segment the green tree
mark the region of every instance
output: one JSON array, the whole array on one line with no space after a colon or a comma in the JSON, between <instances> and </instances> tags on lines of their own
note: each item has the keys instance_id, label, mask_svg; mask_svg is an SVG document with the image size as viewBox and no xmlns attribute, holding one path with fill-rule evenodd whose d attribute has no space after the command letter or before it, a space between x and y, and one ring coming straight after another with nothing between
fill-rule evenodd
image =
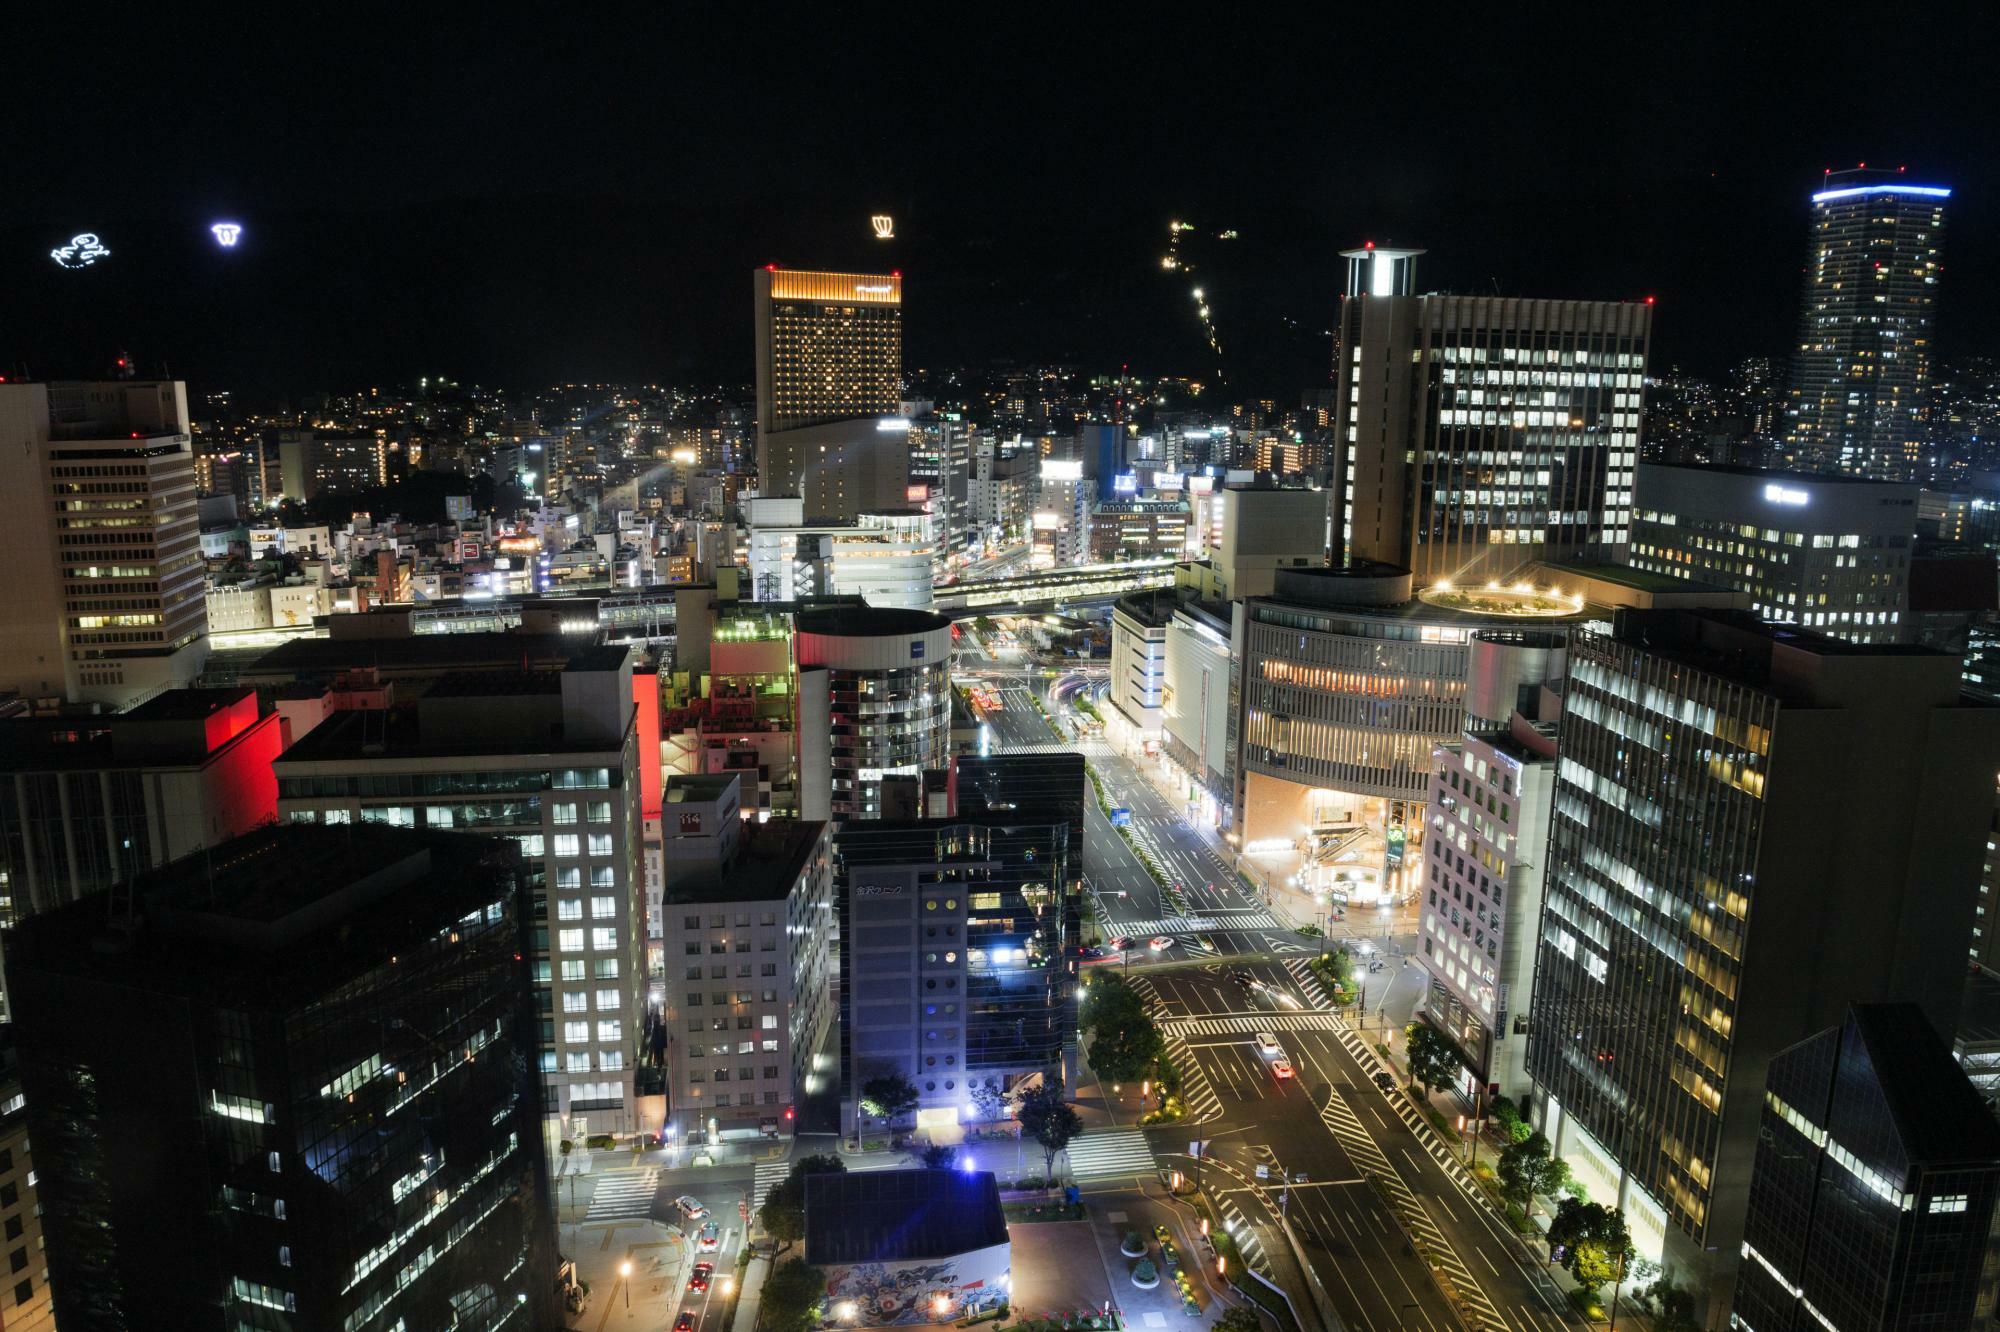
<instances>
[{"instance_id":1,"label":"green tree","mask_svg":"<svg viewBox=\"0 0 2000 1332\"><path fill-rule=\"evenodd\" d=\"M1212 1326L1214 1332L1263 1332L1261 1319L1255 1307L1248 1303L1230 1307Z\"/></svg>"},{"instance_id":2,"label":"green tree","mask_svg":"<svg viewBox=\"0 0 2000 1332\"><path fill-rule=\"evenodd\" d=\"M951 1169L956 1163L958 1155L957 1148L949 1144L934 1143L924 1147L918 1156L924 1167L931 1169Z\"/></svg>"},{"instance_id":3,"label":"green tree","mask_svg":"<svg viewBox=\"0 0 2000 1332\"><path fill-rule=\"evenodd\" d=\"M1094 979L1087 993L1081 1024L1091 1037L1088 1055L1089 1067L1102 1079L1119 1083L1152 1077L1166 1044L1137 991L1115 975L1108 974Z\"/></svg>"},{"instance_id":4,"label":"green tree","mask_svg":"<svg viewBox=\"0 0 2000 1332\"><path fill-rule=\"evenodd\" d=\"M770 1190L759 1210L758 1219L766 1234L779 1245L779 1254L803 1239L805 1226L805 1179L809 1174L844 1173L847 1167L837 1155L816 1154L803 1157L794 1162L786 1178Z\"/></svg>"},{"instance_id":5,"label":"green tree","mask_svg":"<svg viewBox=\"0 0 2000 1332\"><path fill-rule=\"evenodd\" d=\"M1063 1098L1063 1089L1059 1080L1045 1076L1043 1083L1022 1095L1017 1112L1024 1133L1042 1148L1045 1160L1044 1178L1053 1176L1053 1158L1082 1132L1082 1123L1074 1108Z\"/></svg>"},{"instance_id":6,"label":"green tree","mask_svg":"<svg viewBox=\"0 0 2000 1332\"><path fill-rule=\"evenodd\" d=\"M1563 1265L1582 1289L1594 1292L1606 1283L1621 1283L1635 1251L1622 1211L1570 1197L1562 1198L1546 1235L1550 1245L1564 1248Z\"/></svg>"},{"instance_id":7,"label":"green tree","mask_svg":"<svg viewBox=\"0 0 2000 1332\"><path fill-rule=\"evenodd\" d=\"M827 1294L825 1278L802 1258L793 1258L772 1271L761 1287L758 1322L762 1332L806 1332L817 1325Z\"/></svg>"},{"instance_id":8,"label":"green tree","mask_svg":"<svg viewBox=\"0 0 2000 1332\"><path fill-rule=\"evenodd\" d=\"M882 1118L886 1125L892 1125L895 1119L915 1109L919 1102L919 1094L913 1082L899 1071L886 1071L870 1078L862 1084L859 1110L862 1115ZM857 1138L861 1132L857 1125Z\"/></svg>"},{"instance_id":9,"label":"green tree","mask_svg":"<svg viewBox=\"0 0 2000 1332\"><path fill-rule=\"evenodd\" d=\"M970 1099L979 1118L988 1121L1011 1117L1011 1101L1007 1094L996 1087L989 1087L983 1082L973 1084L969 1091Z\"/></svg>"},{"instance_id":10,"label":"green tree","mask_svg":"<svg viewBox=\"0 0 2000 1332\"><path fill-rule=\"evenodd\" d=\"M1698 1332L1701 1325L1696 1315L1696 1301L1692 1292L1661 1275L1642 1290L1641 1296L1654 1310L1654 1332ZM1635 1260L1631 1265L1634 1280L1643 1279L1638 1272L1642 1260Z\"/></svg>"},{"instance_id":11,"label":"green tree","mask_svg":"<svg viewBox=\"0 0 2000 1332\"><path fill-rule=\"evenodd\" d=\"M1427 1023L1413 1022L1406 1030L1406 1049L1412 1085L1422 1083L1428 1096L1441 1086L1449 1086L1461 1066L1461 1061L1455 1049L1445 1037Z\"/></svg>"},{"instance_id":12,"label":"green tree","mask_svg":"<svg viewBox=\"0 0 2000 1332\"><path fill-rule=\"evenodd\" d=\"M1539 1132L1531 1132L1528 1137L1503 1149L1497 1167L1497 1174L1503 1195L1518 1205L1530 1207L1535 1196L1553 1194L1569 1179L1566 1164L1551 1156L1548 1140Z\"/></svg>"}]
</instances>

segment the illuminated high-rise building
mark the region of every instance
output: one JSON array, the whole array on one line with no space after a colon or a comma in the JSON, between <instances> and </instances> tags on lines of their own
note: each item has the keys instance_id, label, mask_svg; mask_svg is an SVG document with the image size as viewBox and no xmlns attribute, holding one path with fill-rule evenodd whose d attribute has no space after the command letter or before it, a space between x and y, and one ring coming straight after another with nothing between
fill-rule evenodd
<instances>
[{"instance_id":1,"label":"illuminated high-rise building","mask_svg":"<svg viewBox=\"0 0 2000 1332\"><path fill-rule=\"evenodd\" d=\"M900 507L907 502L911 445L908 423L901 413L901 276L794 271L771 266L755 271L757 450L760 494L801 496L809 520L846 520L865 510Z\"/></svg>"},{"instance_id":2,"label":"illuminated high-rise building","mask_svg":"<svg viewBox=\"0 0 2000 1332\"><path fill-rule=\"evenodd\" d=\"M1858 170L1829 173L1813 199L1813 224L1785 445L1797 467L1889 480L1922 480L1922 420L1932 354L1932 329L1948 188L1913 183L1897 172Z\"/></svg>"},{"instance_id":3,"label":"illuminated high-rise building","mask_svg":"<svg viewBox=\"0 0 2000 1332\"><path fill-rule=\"evenodd\" d=\"M122 708L191 682L205 661L208 640L195 471L184 384L174 381L121 381L0 384L0 491L21 503L17 520L0 526L0 562L8 571L8 593L0 602L0 691Z\"/></svg>"},{"instance_id":4,"label":"illuminated high-rise building","mask_svg":"<svg viewBox=\"0 0 2000 1332\"><path fill-rule=\"evenodd\" d=\"M1651 316L1649 304L1412 293L1412 270L1421 250L1369 247L1343 252L1350 264L1336 350L1336 530L1344 557L1410 567L1421 585L1438 581L1504 578L1535 560L1622 556L1627 541Z\"/></svg>"},{"instance_id":5,"label":"illuminated high-rise building","mask_svg":"<svg viewBox=\"0 0 2000 1332\"><path fill-rule=\"evenodd\" d=\"M1744 1250L1746 1205L1774 1055L1842 1020L1850 1003L1916 1003L1934 1028L1956 1028L2000 741L2000 711L1961 699L1958 660L1926 648L1846 642L1759 619L1750 611L1618 610L1611 633L1574 631L1569 643L1527 1050L1535 1121L1592 1196L1622 1207L1639 1253L1708 1300L1725 1300Z\"/></svg>"}]
</instances>

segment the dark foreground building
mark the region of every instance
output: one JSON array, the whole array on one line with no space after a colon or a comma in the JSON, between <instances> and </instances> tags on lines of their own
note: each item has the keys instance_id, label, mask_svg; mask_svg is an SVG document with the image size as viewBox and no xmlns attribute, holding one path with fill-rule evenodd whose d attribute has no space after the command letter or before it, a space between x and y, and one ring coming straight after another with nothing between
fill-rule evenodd
<instances>
[{"instance_id":1,"label":"dark foreground building","mask_svg":"<svg viewBox=\"0 0 2000 1332\"><path fill-rule=\"evenodd\" d=\"M929 1169L813 1174L806 1178L805 1258L826 1277L829 1320L847 1326L937 1325L975 1314L1009 1300L1012 1244L992 1173Z\"/></svg>"},{"instance_id":2,"label":"dark foreground building","mask_svg":"<svg viewBox=\"0 0 2000 1332\"><path fill-rule=\"evenodd\" d=\"M509 842L370 825L281 826L249 834L23 923L7 940L20 1050L58 1324L72 1332L140 1328L352 1332L426 1328L527 1329L559 1325L546 1305L554 1286L554 1220L546 1192L518 855Z\"/></svg>"},{"instance_id":3,"label":"dark foreground building","mask_svg":"<svg viewBox=\"0 0 2000 1332\"><path fill-rule=\"evenodd\" d=\"M1853 1006L1841 1027L1828 1029L1774 1056L1769 1063L1758 1147L1752 1176L1732 1326L1752 1332L1886 1332L1890 1329L1961 1329L1974 1326L2000 1174L2000 1128L1920 1009L1909 1003Z\"/></svg>"}]
</instances>

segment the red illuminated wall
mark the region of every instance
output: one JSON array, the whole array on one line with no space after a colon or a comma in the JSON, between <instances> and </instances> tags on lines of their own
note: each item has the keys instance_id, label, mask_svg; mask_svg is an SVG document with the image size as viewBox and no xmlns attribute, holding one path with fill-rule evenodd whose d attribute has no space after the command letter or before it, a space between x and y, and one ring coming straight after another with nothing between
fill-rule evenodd
<instances>
[{"instance_id":1,"label":"red illuminated wall","mask_svg":"<svg viewBox=\"0 0 2000 1332\"><path fill-rule=\"evenodd\" d=\"M632 675L634 699L637 709L636 724L644 819L657 821L661 817L664 781L661 765L661 704L657 669L635 670Z\"/></svg>"}]
</instances>

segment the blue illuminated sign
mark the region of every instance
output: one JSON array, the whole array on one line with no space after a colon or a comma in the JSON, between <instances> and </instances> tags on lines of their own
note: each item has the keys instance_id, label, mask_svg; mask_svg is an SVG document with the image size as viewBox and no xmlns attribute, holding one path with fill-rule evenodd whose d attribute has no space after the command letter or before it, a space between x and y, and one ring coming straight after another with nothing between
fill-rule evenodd
<instances>
[{"instance_id":1,"label":"blue illuminated sign","mask_svg":"<svg viewBox=\"0 0 2000 1332\"><path fill-rule=\"evenodd\" d=\"M1852 187L1816 193L1812 197L1813 203L1872 194L1899 193L1941 198L1948 198L1953 193L1950 188L1889 184Z\"/></svg>"},{"instance_id":2,"label":"blue illuminated sign","mask_svg":"<svg viewBox=\"0 0 2000 1332\"><path fill-rule=\"evenodd\" d=\"M90 266L103 259L110 257L111 251L102 244L98 236L93 233L80 233L72 238L69 244L53 249L50 253L53 260L66 269L80 269Z\"/></svg>"},{"instance_id":3,"label":"blue illuminated sign","mask_svg":"<svg viewBox=\"0 0 2000 1332\"><path fill-rule=\"evenodd\" d=\"M218 222L209 228L219 244L225 248L234 248L244 230L241 225L233 222Z\"/></svg>"},{"instance_id":4,"label":"blue illuminated sign","mask_svg":"<svg viewBox=\"0 0 2000 1332\"><path fill-rule=\"evenodd\" d=\"M925 644L920 640L913 640L910 645L910 655L912 659L922 659L925 654Z\"/></svg>"}]
</instances>

